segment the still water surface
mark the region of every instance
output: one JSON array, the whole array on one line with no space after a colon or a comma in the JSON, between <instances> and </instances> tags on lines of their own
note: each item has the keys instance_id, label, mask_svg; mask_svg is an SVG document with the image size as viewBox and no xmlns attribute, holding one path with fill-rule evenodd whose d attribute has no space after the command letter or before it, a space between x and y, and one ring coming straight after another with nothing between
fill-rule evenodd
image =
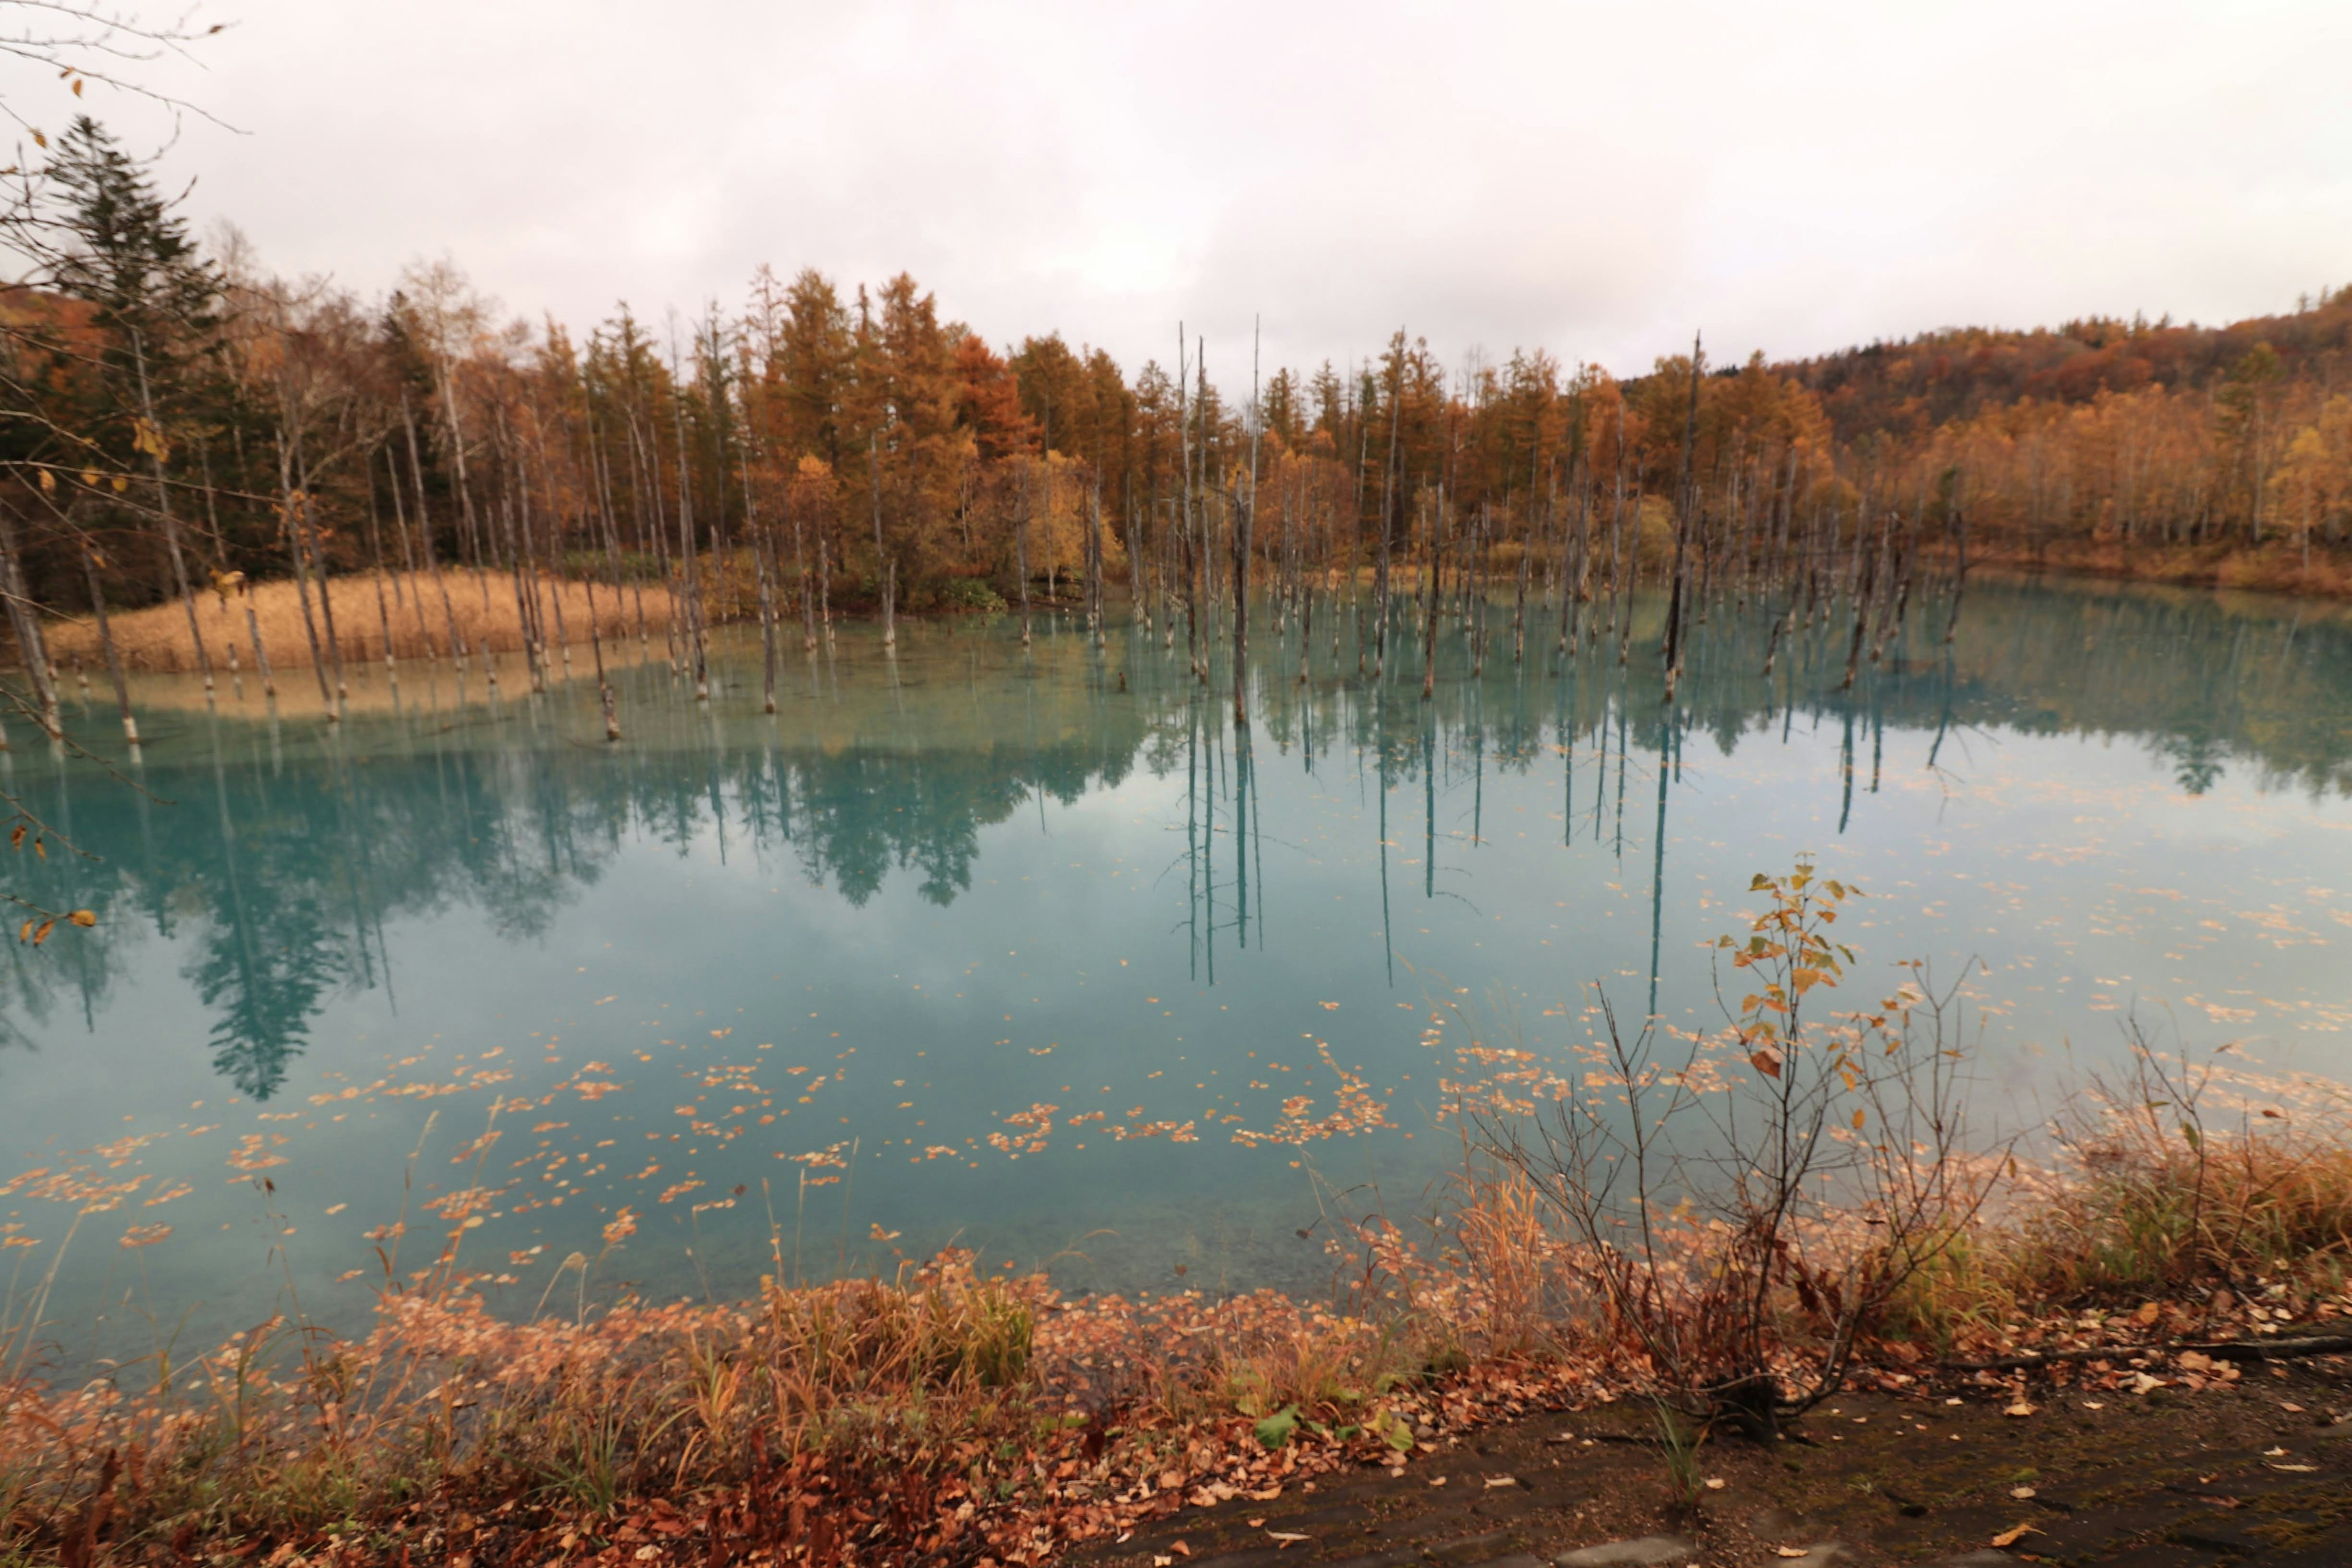
<instances>
[{"instance_id":1,"label":"still water surface","mask_svg":"<svg viewBox=\"0 0 2352 1568\"><path fill-rule=\"evenodd\" d=\"M2271 1065L2352 1078L2352 620L2331 607L2150 591L1975 584L1951 645L1936 605L1845 693L1843 626L1785 640L1768 680L1763 626L1722 614L1702 628L1676 704L1661 701L1652 604L1637 618L1632 656L1511 661L1506 605L1483 674L1451 640L1430 702L1409 651L1383 681L1358 672L1355 623L1320 607L1304 683L1296 629L1262 628L1253 724L1244 735L1159 638L1122 625L1098 652L1070 624L962 621L904 626L895 658L854 626L829 658L785 659L777 715L761 712L757 637L724 643L714 701L698 707L655 646L617 675L626 742L603 745L593 679L494 697L445 668L362 676L340 735L299 700L146 687L138 789L24 742L6 758L11 787L89 853L11 865L26 897L99 912L98 927L0 952L0 1209L17 1305L57 1266L47 1318L61 1358L139 1353L160 1321L204 1342L289 1305L343 1326L362 1321L382 1268L368 1236L409 1212L402 1270L425 1262L455 1224L501 1304L528 1311L568 1254L598 1256L596 1289L727 1295L774 1265L814 1278L958 1243L1083 1289L1315 1283L1321 1208L1415 1210L1462 1152L1444 1086L1479 1074L1471 1038L1562 1058L1596 982L1622 1015L1716 1022L1707 939L1738 927L1750 878L1807 854L1869 895L1846 931L1873 997L1915 956L1952 979L1978 961L1986 1110L2020 1124L2115 1049L2129 1015L2200 1049L2234 1039Z\"/></svg>"}]
</instances>

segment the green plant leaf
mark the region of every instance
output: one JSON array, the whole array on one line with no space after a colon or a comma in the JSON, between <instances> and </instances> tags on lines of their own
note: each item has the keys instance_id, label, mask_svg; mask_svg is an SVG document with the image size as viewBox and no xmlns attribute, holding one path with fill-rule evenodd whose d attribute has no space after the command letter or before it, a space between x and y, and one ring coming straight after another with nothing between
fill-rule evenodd
<instances>
[{"instance_id":1,"label":"green plant leaf","mask_svg":"<svg viewBox=\"0 0 2352 1568\"><path fill-rule=\"evenodd\" d=\"M1401 1453L1409 1453L1414 1446L1414 1438L1410 1423L1391 1411L1381 1411L1371 1421L1372 1428L1389 1447Z\"/></svg>"},{"instance_id":2,"label":"green plant leaf","mask_svg":"<svg viewBox=\"0 0 2352 1568\"><path fill-rule=\"evenodd\" d=\"M1278 1411L1256 1421L1255 1429L1257 1438L1263 1447L1270 1450L1277 1449L1285 1446L1294 1434L1298 1423L1297 1405L1289 1404Z\"/></svg>"}]
</instances>

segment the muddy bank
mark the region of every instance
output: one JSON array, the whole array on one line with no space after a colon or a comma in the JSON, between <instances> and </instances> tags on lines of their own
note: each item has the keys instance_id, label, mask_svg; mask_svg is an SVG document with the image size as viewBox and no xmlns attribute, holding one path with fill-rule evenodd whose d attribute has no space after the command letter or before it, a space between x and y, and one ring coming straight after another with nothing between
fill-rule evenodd
<instances>
[{"instance_id":1,"label":"muddy bank","mask_svg":"<svg viewBox=\"0 0 2352 1568\"><path fill-rule=\"evenodd\" d=\"M1699 1449L1697 1509L1681 1510L1641 1408L1628 1403L1542 1411L1434 1443L1398 1474L1365 1467L1177 1514L1116 1543L1097 1543L1069 1559L1095 1568L1277 1568L1317 1563L1388 1568L1653 1561L1672 1565L1997 1563L2012 1561L2138 1568L2337 1568L2352 1560L2352 1366L2339 1356L2190 1392L2178 1384L2150 1390L2032 1387L2021 1403L2010 1388L1942 1384L1834 1397L1779 1444L1716 1440ZM1654 1542L1651 1552L1593 1553L1595 1547Z\"/></svg>"}]
</instances>

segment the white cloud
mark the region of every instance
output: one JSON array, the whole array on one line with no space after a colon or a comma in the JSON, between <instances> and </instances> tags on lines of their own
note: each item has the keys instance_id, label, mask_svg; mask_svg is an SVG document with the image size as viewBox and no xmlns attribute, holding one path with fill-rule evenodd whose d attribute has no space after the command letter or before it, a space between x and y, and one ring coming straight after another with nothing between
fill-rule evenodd
<instances>
[{"instance_id":1,"label":"white cloud","mask_svg":"<svg viewBox=\"0 0 2352 1568\"><path fill-rule=\"evenodd\" d=\"M1801 353L1963 321L2025 324L2133 309L2212 320L2284 308L2297 291L2352 278L2352 99L2335 79L2352 51L2352 9L2334 0L2291 4L1645 5L1188 4L775 4L690 0L655 10L595 0L411 0L398 7L291 0L213 0L237 26L161 79L247 132L189 123L170 162L200 180L193 207L237 221L272 265L380 290L414 258L448 253L516 311L586 323L625 297L645 315L739 299L752 268L816 266L851 283L907 268L992 341L1055 328L1136 363L1169 355L1178 319L1211 336L1212 372L1244 366L1251 315L1264 313L1273 363L1371 352L1402 322L1448 353L1528 344L1635 369L1703 324L1718 355ZM36 121L70 111L53 81L16 72L0 85ZM93 91L90 107L152 138L153 120Z\"/></svg>"}]
</instances>

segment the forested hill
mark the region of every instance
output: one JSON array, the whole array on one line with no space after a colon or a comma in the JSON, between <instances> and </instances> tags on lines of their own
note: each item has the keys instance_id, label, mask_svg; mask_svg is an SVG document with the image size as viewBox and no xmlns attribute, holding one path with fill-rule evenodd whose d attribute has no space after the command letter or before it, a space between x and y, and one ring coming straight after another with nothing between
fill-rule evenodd
<instances>
[{"instance_id":1,"label":"forested hill","mask_svg":"<svg viewBox=\"0 0 2352 1568\"><path fill-rule=\"evenodd\" d=\"M2314 382L2326 391L2352 388L2352 286L2300 303L2296 312L2253 318L2220 327L2101 317L2074 321L2054 329L1948 328L1773 365L1773 369L1815 393L1839 442L1851 442L1879 430L1908 438L1943 424L2021 400L2074 405L2147 388L2205 391L2236 378Z\"/></svg>"}]
</instances>

